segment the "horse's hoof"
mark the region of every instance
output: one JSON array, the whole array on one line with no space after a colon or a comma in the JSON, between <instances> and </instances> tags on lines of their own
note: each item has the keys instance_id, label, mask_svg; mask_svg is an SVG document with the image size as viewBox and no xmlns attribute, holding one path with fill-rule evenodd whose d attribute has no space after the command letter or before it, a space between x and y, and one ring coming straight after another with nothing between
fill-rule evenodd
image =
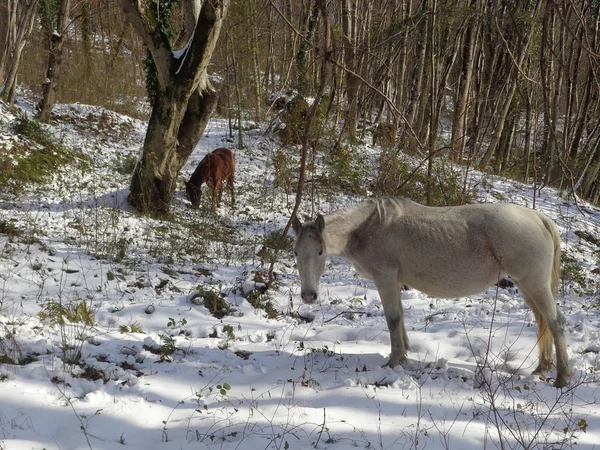
<instances>
[{"instance_id":1,"label":"horse's hoof","mask_svg":"<svg viewBox=\"0 0 600 450\"><path fill-rule=\"evenodd\" d=\"M532 375L536 375L543 379L545 379L545 374L552 369L553 365L551 364L539 364L536 368L532 373Z\"/></svg>"},{"instance_id":2,"label":"horse's hoof","mask_svg":"<svg viewBox=\"0 0 600 450\"><path fill-rule=\"evenodd\" d=\"M567 387L569 383L567 382L569 381L562 378L557 378L553 384L554 387L556 388L560 388Z\"/></svg>"},{"instance_id":3,"label":"horse's hoof","mask_svg":"<svg viewBox=\"0 0 600 450\"><path fill-rule=\"evenodd\" d=\"M558 375L553 384L553 386L557 388L562 388L568 386L570 379L570 375ZM531 374L537 376L544 381L549 381L545 374L547 370L540 369L539 367Z\"/></svg>"},{"instance_id":4,"label":"horse's hoof","mask_svg":"<svg viewBox=\"0 0 600 450\"><path fill-rule=\"evenodd\" d=\"M393 358L395 359L390 358L390 359L387 363L382 366L385 367L393 368L399 365L403 365L407 362L407 358L405 357L403 358Z\"/></svg>"},{"instance_id":5,"label":"horse's hoof","mask_svg":"<svg viewBox=\"0 0 600 450\"><path fill-rule=\"evenodd\" d=\"M559 388L567 387L569 384L571 376L571 374L563 375L559 374L553 384L554 387Z\"/></svg>"}]
</instances>

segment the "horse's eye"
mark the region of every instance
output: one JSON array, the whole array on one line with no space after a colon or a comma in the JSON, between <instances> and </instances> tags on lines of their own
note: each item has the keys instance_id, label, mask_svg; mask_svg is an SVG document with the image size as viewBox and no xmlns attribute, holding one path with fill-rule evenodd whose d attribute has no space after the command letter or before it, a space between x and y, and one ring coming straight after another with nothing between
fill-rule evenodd
<instances>
[{"instance_id":1,"label":"horse's eye","mask_svg":"<svg viewBox=\"0 0 600 450\"><path fill-rule=\"evenodd\" d=\"M297 257L298 256L298 252L296 251L294 251L294 255Z\"/></svg>"},{"instance_id":2,"label":"horse's eye","mask_svg":"<svg viewBox=\"0 0 600 450\"><path fill-rule=\"evenodd\" d=\"M323 253L323 250L320 250L318 254L320 257Z\"/></svg>"}]
</instances>

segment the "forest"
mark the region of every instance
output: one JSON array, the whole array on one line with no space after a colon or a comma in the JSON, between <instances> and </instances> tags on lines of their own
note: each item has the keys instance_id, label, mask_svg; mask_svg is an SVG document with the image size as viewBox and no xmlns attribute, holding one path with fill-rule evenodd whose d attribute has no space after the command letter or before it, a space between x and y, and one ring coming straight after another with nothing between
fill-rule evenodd
<instances>
[{"instance_id":1,"label":"forest","mask_svg":"<svg viewBox=\"0 0 600 450\"><path fill-rule=\"evenodd\" d=\"M562 188L596 204L600 201L600 41L600 2L583 0L489 1L388 0L379 2L355 0L248 0L225 3L222 26L208 65L208 78L219 98L213 113L239 125L247 120L269 124L281 110L281 98L318 100L317 120L307 121L308 103L288 109L285 145L301 144L306 130L305 154L333 155L365 139L365 133L379 128L389 142L382 157L376 193L386 195L402 194L402 170L398 166L404 155L418 156L427 172L423 177L424 201L434 204L435 159L450 167L457 165L496 173L537 186L551 185ZM2 96L12 103L17 81L40 98L40 119L49 120L48 106L57 101L100 105L139 117L149 117L156 80L151 54L135 23L124 12L129 1L3 0L0 6L0 78L6 84ZM183 48L190 36L189 12L195 9L193 0L143 2L143 9L171 51Z\"/></svg>"},{"instance_id":2,"label":"forest","mask_svg":"<svg viewBox=\"0 0 600 450\"><path fill-rule=\"evenodd\" d=\"M138 449L379 449L444 450L597 448L600 423L600 0L0 0L0 449ZM437 208L413 207L406 216L409 232L388 237L378 228L363 240L352 231L357 253L337 255L323 229L348 233L360 205L409 205L409 200L372 198L400 196ZM229 160L222 198L191 180L216 149ZM371 278L343 259L371 249ZM463 295L472 280L490 282L473 295ZM490 240L493 230L534 224ZM390 206L370 215L390 224ZM393 273L384 284L373 273ZM514 212L494 219L498 210Z\"/></svg>"}]
</instances>

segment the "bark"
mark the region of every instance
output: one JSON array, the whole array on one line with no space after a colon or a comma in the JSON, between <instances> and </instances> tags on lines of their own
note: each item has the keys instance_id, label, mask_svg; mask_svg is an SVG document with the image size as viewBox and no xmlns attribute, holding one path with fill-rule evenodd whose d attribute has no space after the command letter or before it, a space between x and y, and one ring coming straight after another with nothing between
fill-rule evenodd
<instances>
[{"instance_id":1,"label":"bark","mask_svg":"<svg viewBox=\"0 0 600 450\"><path fill-rule=\"evenodd\" d=\"M302 201L304 188L309 146L315 125L319 106L329 83L331 69L330 63L332 52L332 29L328 11L327 9L326 0L315 0L322 13L324 30L322 45L323 51L319 86L313 103L309 111L305 124L302 142L302 151L300 161L299 177L296 197L294 207L289 219L281 235L282 238L286 236L291 226L292 221L296 216ZM274 259L270 264L268 272L270 285L274 280ZM278 252L282 246L281 242L276 250Z\"/></svg>"},{"instance_id":2,"label":"bark","mask_svg":"<svg viewBox=\"0 0 600 450\"><path fill-rule=\"evenodd\" d=\"M425 139L428 155L427 173L426 194L426 201L427 205L432 205L432 186L434 182L433 175L433 156L435 151L434 147L437 133L437 123L436 114L437 94L436 90L437 84L437 75L436 65L434 59L434 45L436 38L435 32L436 26L436 14L437 0L432 0L431 12L429 16L428 39L429 43L428 50L429 72L429 83L430 87L429 94L429 123L420 128L426 127L425 133L426 139Z\"/></svg>"},{"instance_id":3,"label":"bark","mask_svg":"<svg viewBox=\"0 0 600 450\"><path fill-rule=\"evenodd\" d=\"M594 150L590 158L590 162L586 171L583 177L581 192L584 197L590 199L594 196L594 190L599 190L598 181L598 177L600 173L600 133L595 141Z\"/></svg>"},{"instance_id":4,"label":"bark","mask_svg":"<svg viewBox=\"0 0 600 450\"><path fill-rule=\"evenodd\" d=\"M525 107L525 119L524 156L525 154L524 163L524 177L523 181L528 184L530 170L531 148L531 126L532 104L532 99L533 93L529 90L524 93ZM529 67L529 59L527 64Z\"/></svg>"},{"instance_id":5,"label":"bark","mask_svg":"<svg viewBox=\"0 0 600 450\"><path fill-rule=\"evenodd\" d=\"M407 117L408 125L417 131L417 125L420 109L424 108L421 104L421 99L424 95L425 71L427 51L427 41L426 37L428 33L429 20L422 20L422 25L416 38L417 52L414 58L413 69L411 75L410 97L407 109ZM419 145L419 136L415 136L406 142L409 152L414 152ZM422 12L425 15L427 11L427 1L423 1Z\"/></svg>"},{"instance_id":6,"label":"bark","mask_svg":"<svg viewBox=\"0 0 600 450\"><path fill-rule=\"evenodd\" d=\"M344 131L348 137L352 139L356 137L356 131L358 120L358 102L359 80L354 74L356 70L357 21L356 0L343 0L342 5L342 30L344 45L344 65L349 70L345 72L346 82L345 88L346 92L346 111L344 125Z\"/></svg>"},{"instance_id":7,"label":"bark","mask_svg":"<svg viewBox=\"0 0 600 450\"><path fill-rule=\"evenodd\" d=\"M128 199L129 203L141 212L160 215L167 213L176 187L177 176L200 138L216 104L217 96L208 81L207 68L229 4L228 0L207 0L200 12L195 30L184 58L176 59L171 51L169 41L162 31L151 22L146 14L135 0L120 0L127 17L151 52L157 68L158 89L144 142L142 159L138 163L133 174Z\"/></svg>"},{"instance_id":8,"label":"bark","mask_svg":"<svg viewBox=\"0 0 600 450\"><path fill-rule=\"evenodd\" d=\"M56 100L56 93L60 78L62 65L63 44L69 21L69 16L71 5L71 0L61 0L58 10L57 17L57 30L53 32L50 38L50 44L48 65L46 74L46 78L42 84L43 88L42 98L39 105L39 119L45 122L49 121L52 108Z\"/></svg>"},{"instance_id":9,"label":"bark","mask_svg":"<svg viewBox=\"0 0 600 450\"><path fill-rule=\"evenodd\" d=\"M9 34L9 39L11 47L10 65L2 94L8 104L10 105L14 104L17 84L17 77L23 50L30 36L35 20L35 14L39 0L31 0L21 6L21 13L15 16L16 22L16 33L14 30L10 33L14 33L14 41Z\"/></svg>"},{"instance_id":10,"label":"bark","mask_svg":"<svg viewBox=\"0 0 600 450\"><path fill-rule=\"evenodd\" d=\"M236 98L236 107L237 105L236 117L238 125L238 141L237 148L241 150L244 146L243 139L242 110L242 96L241 79L240 81L238 66L239 66L238 61L236 57L235 46L231 44L229 53L231 58L231 68L235 90Z\"/></svg>"},{"instance_id":11,"label":"bark","mask_svg":"<svg viewBox=\"0 0 600 450\"><path fill-rule=\"evenodd\" d=\"M398 59L395 91L395 101L396 109L400 111L404 110L407 103L407 91L406 87L407 81L407 72L409 53L407 48L408 36L408 26L404 26L402 32L400 40L400 54ZM412 0L403 0L402 5L402 22L407 23L408 19L411 15L412 9ZM398 126L401 118L396 115L394 117L394 124Z\"/></svg>"},{"instance_id":12,"label":"bark","mask_svg":"<svg viewBox=\"0 0 600 450\"><path fill-rule=\"evenodd\" d=\"M275 83L275 65L274 61L275 57L274 52L274 33L268 33L267 52L266 61L266 65L264 73L264 82L263 89L268 92L274 92L276 88ZM273 8L269 8L268 26L269 30L273 28Z\"/></svg>"},{"instance_id":13,"label":"bark","mask_svg":"<svg viewBox=\"0 0 600 450\"><path fill-rule=\"evenodd\" d=\"M544 151L542 165L545 182L550 182L551 172L554 160L556 159L557 144L555 136L556 116L556 97L553 93L557 76L555 72L554 39L555 17L553 3L549 2L545 10L542 35L541 56L540 60L541 64L542 86L541 88L544 108L544 127L542 147Z\"/></svg>"},{"instance_id":14,"label":"bark","mask_svg":"<svg viewBox=\"0 0 600 450\"><path fill-rule=\"evenodd\" d=\"M307 13L306 24L306 32L300 44L296 58L296 64L298 84L298 92L305 98L310 92L310 85L308 73L308 54L319 22L320 12L318 2L314 2L312 6Z\"/></svg>"},{"instance_id":15,"label":"bark","mask_svg":"<svg viewBox=\"0 0 600 450\"><path fill-rule=\"evenodd\" d=\"M257 123L261 120L262 110L262 98L261 87L260 72L259 55L260 51L257 25L255 20L253 20L256 15L256 6L253 1L250 5L249 27L251 28L253 42L252 53L252 67L255 101L255 120Z\"/></svg>"},{"instance_id":16,"label":"bark","mask_svg":"<svg viewBox=\"0 0 600 450\"><path fill-rule=\"evenodd\" d=\"M0 90L3 84L5 73L5 69L9 63L8 60L10 55L9 50L9 39L11 26L11 22L13 17L12 5L12 0L7 0L0 3Z\"/></svg>"},{"instance_id":17,"label":"bark","mask_svg":"<svg viewBox=\"0 0 600 450\"><path fill-rule=\"evenodd\" d=\"M453 162L458 162L462 160L466 140L465 137L467 118L467 113L469 96L473 74L474 64L474 52L475 24L471 21L466 30L463 44L462 55L462 64L459 88L454 114L451 142L451 154Z\"/></svg>"},{"instance_id":18,"label":"bark","mask_svg":"<svg viewBox=\"0 0 600 450\"><path fill-rule=\"evenodd\" d=\"M505 127L507 117L509 113L517 86L518 79L523 66L523 62L527 54L527 50L533 34L535 27L530 26L521 43L517 57L512 63L511 77L510 84L508 87L506 96L502 100L503 103L499 111L493 134L491 138L490 143L486 151L479 164L479 170L485 169L495 152ZM531 14L531 20L536 14L538 5L537 2Z\"/></svg>"}]
</instances>

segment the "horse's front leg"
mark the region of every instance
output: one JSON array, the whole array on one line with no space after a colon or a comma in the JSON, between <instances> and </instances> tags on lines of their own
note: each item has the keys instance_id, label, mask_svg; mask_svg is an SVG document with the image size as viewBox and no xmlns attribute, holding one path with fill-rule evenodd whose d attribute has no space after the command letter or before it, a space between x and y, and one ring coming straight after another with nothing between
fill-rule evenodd
<instances>
[{"instance_id":1,"label":"horse's front leg","mask_svg":"<svg viewBox=\"0 0 600 450\"><path fill-rule=\"evenodd\" d=\"M220 208L220 206L222 199L222 190L223 192L222 182L218 184L218 193L217 204Z\"/></svg>"},{"instance_id":2,"label":"horse's front leg","mask_svg":"<svg viewBox=\"0 0 600 450\"><path fill-rule=\"evenodd\" d=\"M211 208L213 212L217 212L216 211L218 207L218 188L216 184L213 188L212 192L211 203Z\"/></svg>"},{"instance_id":3,"label":"horse's front leg","mask_svg":"<svg viewBox=\"0 0 600 450\"><path fill-rule=\"evenodd\" d=\"M386 366L392 367L407 362L406 354L410 349L407 335L404 323L403 309L401 303L401 294L400 287L397 283L397 274L394 272L384 276L380 276L373 280L379 293L383 306L391 341L391 354Z\"/></svg>"}]
</instances>

